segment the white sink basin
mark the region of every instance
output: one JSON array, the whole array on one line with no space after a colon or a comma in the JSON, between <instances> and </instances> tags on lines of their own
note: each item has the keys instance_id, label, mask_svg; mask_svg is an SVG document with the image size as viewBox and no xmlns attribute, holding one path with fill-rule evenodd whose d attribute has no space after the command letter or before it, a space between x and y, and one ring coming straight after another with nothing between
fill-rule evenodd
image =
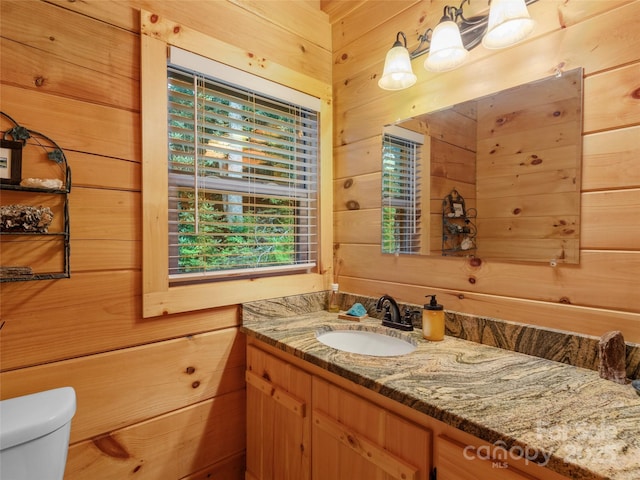
<instances>
[{"instance_id":1,"label":"white sink basin","mask_svg":"<svg viewBox=\"0 0 640 480\"><path fill-rule=\"evenodd\" d=\"M331 330L327 331L320 331L316 333L317 340L326 345L335 349L347 352L365 355L385 357L386 356L398 356L410 353L416 349L416 346L408 339L399 338L378 332L363 330Z\"/></svg>"}]
</instances>

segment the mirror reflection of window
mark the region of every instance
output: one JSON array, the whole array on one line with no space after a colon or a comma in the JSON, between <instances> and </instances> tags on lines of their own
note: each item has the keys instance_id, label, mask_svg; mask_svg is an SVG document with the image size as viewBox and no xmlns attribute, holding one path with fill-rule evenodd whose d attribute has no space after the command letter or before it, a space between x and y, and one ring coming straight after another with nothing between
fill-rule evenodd
<instances>
[{"instance_id":1,"label":"mirror reflection of window","mask_svg":"<svg viewBox=\"0 0 640 480\"><path fill-rule=\"evenodd\" d=\"M421 150L424 137L408 130L395 127L384 130L382 145L382 253L420 254L420 221L421 209L420 205L421 195L420 181L421 161Z\"/></svg>"}]
</instances>

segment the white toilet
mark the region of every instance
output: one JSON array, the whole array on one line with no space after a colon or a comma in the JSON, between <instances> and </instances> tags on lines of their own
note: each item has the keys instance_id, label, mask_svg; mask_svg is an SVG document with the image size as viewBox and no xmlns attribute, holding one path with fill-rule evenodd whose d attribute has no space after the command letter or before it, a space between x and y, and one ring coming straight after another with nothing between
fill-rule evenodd
<instances>
[{"instance_id":1,"label":"white toilet","mask_svg":"<svg viewBox=\"0 0 640 480\"><path fill-rule=\"evenodd\" d=\"M74 389L69 386L0 401L0 480L63 480L69 442L71 420L76 410L76 397Z\"/></svg>"}]
</instances>

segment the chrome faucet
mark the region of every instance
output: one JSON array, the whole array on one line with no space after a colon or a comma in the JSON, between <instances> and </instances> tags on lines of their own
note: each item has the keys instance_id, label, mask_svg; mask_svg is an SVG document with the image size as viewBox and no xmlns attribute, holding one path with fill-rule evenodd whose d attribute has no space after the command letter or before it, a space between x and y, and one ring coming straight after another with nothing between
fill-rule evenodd
<instances>
[{"instance_id":1,"label":"chrome faucet","mask_svg":"<svg viewBox=\"0 0 640 480\"><path fill-rule=\"evenodd\" d=\"M382 321L382 325L392 328L408 331L413 330L412 317L413 312L408 309L407 310L404 317L401 316L399 308L395 300L390 296L386 294L379 298L376 304L376 311L380 313L384 307L385 311Z\"/></svg>"}]
</instances>

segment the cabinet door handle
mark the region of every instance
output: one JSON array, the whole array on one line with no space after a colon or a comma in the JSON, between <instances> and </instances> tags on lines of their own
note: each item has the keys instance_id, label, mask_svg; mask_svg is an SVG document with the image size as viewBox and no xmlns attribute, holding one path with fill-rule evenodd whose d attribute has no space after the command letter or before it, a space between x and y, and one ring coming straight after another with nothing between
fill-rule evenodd
<instances>
[{"instance_id":1,"label":"cabinet door handle","mask_svg":"<svg viewBox=\"0 0 640 480\"><path fill-rule=\"evenodd\" d=\"M314 409L313 412L313 425L320 428L332 437L351 449L393 477L400 480L415 480L418 469L386 450L385 448L378 445L352 430L324 413Z\"/></svg>"},{"instance_id":2,"label":"cabinet door handle","mask_svg":"<svg viewBox=\"0 0 640 480\"><path fill-rule=\"evenodd\" d=\"M302 418L306 417L306 404L280 387L276 386L271 382L262 378L251 371L245 371L245 378L248 384L256 388L265 394L271 397L281 405L296 414Z\"/></svg>"}]
</instances>

